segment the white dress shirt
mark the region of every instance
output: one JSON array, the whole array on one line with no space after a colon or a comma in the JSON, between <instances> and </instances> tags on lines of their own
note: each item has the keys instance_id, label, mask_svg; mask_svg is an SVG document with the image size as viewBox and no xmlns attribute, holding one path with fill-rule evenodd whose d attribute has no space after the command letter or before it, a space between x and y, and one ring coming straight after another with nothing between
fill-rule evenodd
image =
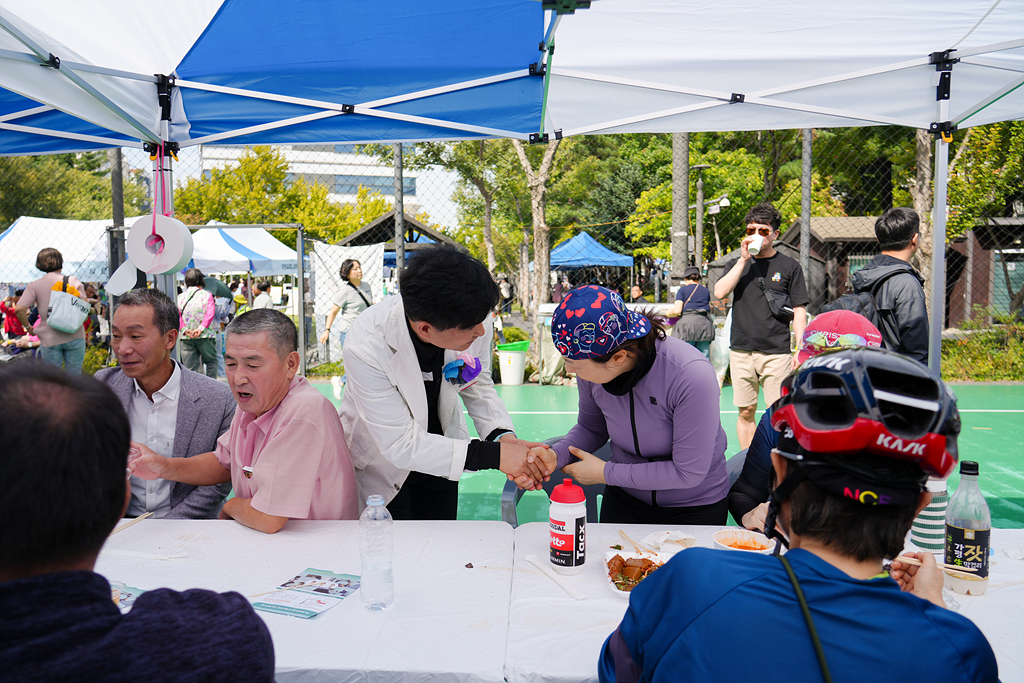
<instances>
[{"instance_id":1,"label":"white dress shirt","mask_svg":"<svg viewBox=\"0 0 1024 683\"><path fill-rule=\"evenodd\" d=\"M152 402L135 380L129 413L132 441L144 444L161 456L173 457L173 448L176 426L178 397L180 392L181 372L178 364L174 362L174 369L171 376L162 388L154 392ZM131 480L132 498L128 508L128 516L136 516L152 511L155 518L164 517L170 510L172 481L161 479L149 481L132 475Z\"/></svg>"},{"instance_id":2,"label":"white dress shirt","mask_svg":"<svg viewBox=\"0 0 1024 683\"><path fill-rule=\"evenodd\" d=\"M254 298L252 306L253 309L272 308L272 296L267 292L263 292Z\"/></svg>"}]
</instances>

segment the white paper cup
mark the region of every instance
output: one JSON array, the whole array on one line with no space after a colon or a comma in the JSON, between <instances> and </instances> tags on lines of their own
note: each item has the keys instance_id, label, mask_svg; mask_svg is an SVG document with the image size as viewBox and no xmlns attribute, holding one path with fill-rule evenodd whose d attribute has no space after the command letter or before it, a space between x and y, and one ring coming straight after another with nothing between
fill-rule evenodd
<instances>
[{"instance_id":1,"label":"white paper cup","mask_svg":"<svg viewBox=\"0 0 1024 683\"><path fill-rule=\"evenodd\" d=\"M763 245L764 240L764 236L759 234L755 234L752 239L748 245L748 252L752 255L758 255Z\"/></svg>"}]
</instances>

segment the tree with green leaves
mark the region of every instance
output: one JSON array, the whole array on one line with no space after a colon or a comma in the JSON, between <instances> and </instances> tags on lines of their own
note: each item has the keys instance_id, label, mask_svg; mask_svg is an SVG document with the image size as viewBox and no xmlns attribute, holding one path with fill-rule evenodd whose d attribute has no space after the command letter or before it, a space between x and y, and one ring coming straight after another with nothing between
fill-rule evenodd
<instances>
[{"instance_id":1,"label":"tree with green leaves","mask_svg":"<svg viewBox=\"0 0 1024 683\"><path fill-rule=\"evenodd\" d=\"M175 201L178 218L189 224L203 224L212 220L240 224L301 223L310 235L334 243L392 209L391 203L379 193L359 187L355 204L340 204L330 201L328 188L321 184L310 184L301 179L288 183L288 163L282 153L268 146L257 146L244 150L236 166L212 170L209 178L190 178L176 190ZM296 239L294 231L271 231L281 241L294 249Z\"/></svg>"},{"instance_id":2,"label":"tree with green leaves","mask_svg":"<svg viewBox=\"0 0 1024 683\"><path fill-rule=\"evenodd\" d=\"M13 221L22 216L76 220L96 220L111 217L112 211L109 171L105 168L106 154L101 152L78 154L66 154L32 157L0 157L0 229L6 229ZM145 189L137 183L126 182L124 186L125 216L140 215L145 199Z\"/></svg>"}]
</instances>

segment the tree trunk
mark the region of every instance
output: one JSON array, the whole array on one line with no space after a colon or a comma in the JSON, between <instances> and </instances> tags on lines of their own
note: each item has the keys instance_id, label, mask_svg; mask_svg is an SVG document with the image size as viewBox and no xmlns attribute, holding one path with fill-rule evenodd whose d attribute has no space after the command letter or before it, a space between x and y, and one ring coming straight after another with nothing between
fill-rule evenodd
<instances>
[{"instance_id":1,"label":"tree trunk","mask_svg":"<svg viewBox=\"0 0 1024 683\"><path fill-rule=\"evenodd\" d=\"M497 265L494 245L492 235L493 192L489 192L485 184L474 179L473 181L481 195L484 203L483 239L485 244L488 269L494 275Z\"/></svg>"},{"instance_id":2,"label":"tree trunk","mask_svg":"<svg viewBox=\"0 0 1024 683\"><path fill-rule=\"evenodd\" d=\"M549 228L546 224L545 207L546 184L550 177L554 159L561 141L557 139L548 144L539 168L535 170L527 157L525 147L520 140L511 140L526 176L531 198L531 210L534 235L533 311L534 327L532 354L539 368L539 343L541 332L541 321L538 312L539 305L550 301L549 277L550 273L550 241Z\"/></svg>"},{"instance_id":3,"label":"tree trunk","mask_svg":"<svg viewBox=\"0 0 1024 683\"><path fill-rule=\"evenodd\" d=\"M925 281L924 291L929 318L932 304L930 284L932 279L931 261L933 252L932 233L933 189L932 185L933 159L932 149L933 139L927 131L918 129L915 136L916 148L915 160L916 172L915 182L909 187L915 210L921 218L918 258L918 268Z\"/></svg>"}]
</instances>

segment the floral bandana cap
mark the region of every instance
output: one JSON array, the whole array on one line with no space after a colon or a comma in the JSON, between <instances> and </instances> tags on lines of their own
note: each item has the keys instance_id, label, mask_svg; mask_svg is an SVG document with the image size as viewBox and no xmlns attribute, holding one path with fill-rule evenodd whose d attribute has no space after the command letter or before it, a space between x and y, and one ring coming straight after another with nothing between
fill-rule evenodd
<instances>
[{"instance_id":1,"label":"floral bandana cap","mask_svg":"<svg viewBox=\"0 0 1024 683\"><path fill-rule=\"evenodd\" d=\"M560 354L570 360L588 359L607 355L629 340L645 336L652 330L649 321L643 316L628 310L621 296L605 288L594 285L586 285L570 291L555 310L552 321L552 339Z\"/></svg>"}]
</instances>

